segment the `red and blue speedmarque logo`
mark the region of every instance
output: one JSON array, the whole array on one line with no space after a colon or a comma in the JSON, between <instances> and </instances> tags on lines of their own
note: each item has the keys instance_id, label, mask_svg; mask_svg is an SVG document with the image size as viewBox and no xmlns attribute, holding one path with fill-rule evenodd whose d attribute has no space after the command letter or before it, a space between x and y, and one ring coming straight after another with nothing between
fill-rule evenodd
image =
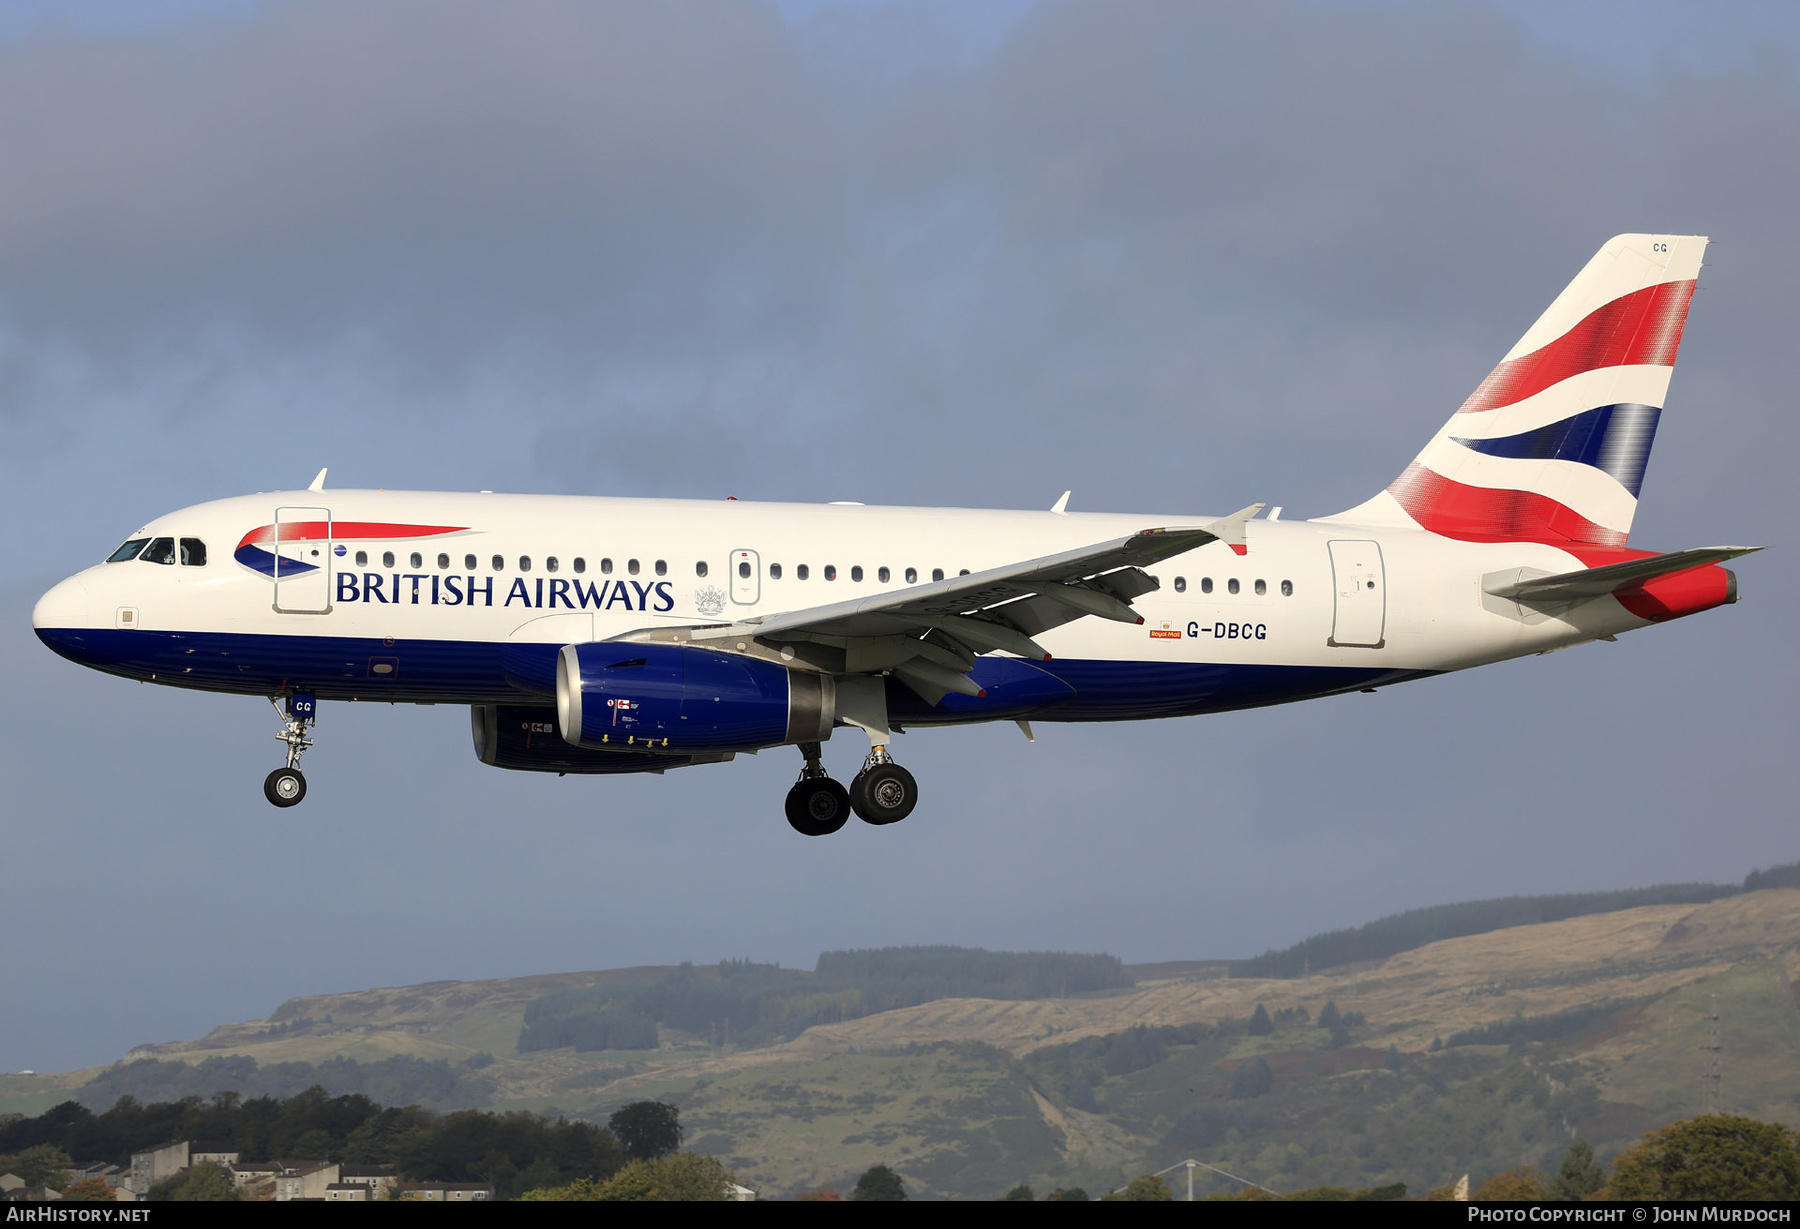
<instances>
[{"instance_id":1,"label":"red and blue speedmarque logo","mask_svg":"<svg viewBox=\"0 0 1800 1229\"><path fill-rule=\"evenodd\" d=\"M240 564L272 579L276 577L276 553L264 548L267 544L315 541L341 543L347 541L418 539L465 532L467 527L415 525L393 523L346 521L292 521L262 526L247 533L236 547L234 557ZM284 556L280 564L281 579L297 577L318 570L319 565Z\"/></svg>"}]
</instances>

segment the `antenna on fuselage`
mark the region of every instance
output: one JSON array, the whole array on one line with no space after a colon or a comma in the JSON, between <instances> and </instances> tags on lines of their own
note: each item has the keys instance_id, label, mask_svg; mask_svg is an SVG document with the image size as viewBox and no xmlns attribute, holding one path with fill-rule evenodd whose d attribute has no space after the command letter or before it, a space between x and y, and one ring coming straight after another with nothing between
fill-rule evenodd
<instances>
[{"instance_id":1,"label":"antenna on fuselage","mask_svg":"<svg viewBox=\"0 0 1800 1229\"><path fill-rule=\"evenodd\" d=\"M1061 515L1066 514L1067 507L1072 491L1065 491L1062 495L1055 503L1050 510L1054 513Z\"/></svg>"},{"instance_id":2,"label":"antenna on fuselage","mask_svg":"<svg viewBox=\"0 0 1800 1229\"><path fill-rule=\"evenodd\" d=\"M328 468L321 468L317 475L309 485L307 489L311 491L319 492L323 491Z\"/></svg>"}]
</instances>

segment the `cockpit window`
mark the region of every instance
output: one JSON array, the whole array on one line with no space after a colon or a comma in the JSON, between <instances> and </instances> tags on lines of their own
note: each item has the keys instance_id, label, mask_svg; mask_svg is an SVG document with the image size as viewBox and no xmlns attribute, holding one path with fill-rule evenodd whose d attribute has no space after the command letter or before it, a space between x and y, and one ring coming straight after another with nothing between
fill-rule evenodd
<instances>
[{"instance_id":1,"label":"cockpit window","mask_svg":"<svg viewBox=\"0 0 1800 1229\"><path fill-rule=\"evenodd\" d=\"M175 544L173 538L161 537L152 540L139 557L140 561L166 565L172 565L175 560Z\"/></svg>"},{"instance_id":2,"label":"cockpit window","mask_svg":"<svg viewBox=\"0 0 1800 1229\"><path fill-rule=\"evenodd\" d=\"M107 563L125 561L135 558L149 540L144 538L138 538L127 541L107 558Z\"/></svg>"},{"instance_id":3,"label":"cockpit window","mask_svg":"<svg viewBox=\"0 0 1800 1229\"><path fill-rule=\"evenodd\" d=\"M205 566L207 561L206 546L202 540L195 538L180 538L180 561L183 566Z\"/></svg>"}]
</instances>

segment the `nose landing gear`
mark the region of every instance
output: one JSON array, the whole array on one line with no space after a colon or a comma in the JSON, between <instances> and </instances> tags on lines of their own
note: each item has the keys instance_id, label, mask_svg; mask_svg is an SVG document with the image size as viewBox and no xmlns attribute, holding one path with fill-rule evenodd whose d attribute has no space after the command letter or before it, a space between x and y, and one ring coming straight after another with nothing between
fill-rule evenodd
<instances>
[{"instance_id":1,"label":"nose landing gear","mask_svg":"<svg viewBox=\"0 0 1800 1229\"><path fill-rule=\"evenodd\" d=\"M312 745L309 728L316 718L316 702L313 696L296 694L288 697L284 710L278 697L270 697L271 704L282 721L282 730L276 737L287 744L287 765L271 772L265 780L264 795L272 805L284 808L296 805L305 797L306 781L298 766L300 759Z\"/></svg>"}]
</instances>

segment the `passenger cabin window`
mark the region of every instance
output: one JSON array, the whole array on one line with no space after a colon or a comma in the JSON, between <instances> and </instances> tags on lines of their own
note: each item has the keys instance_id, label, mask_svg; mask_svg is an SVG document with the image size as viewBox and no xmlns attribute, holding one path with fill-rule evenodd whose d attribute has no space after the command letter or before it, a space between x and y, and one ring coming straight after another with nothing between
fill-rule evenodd
<instances>
[{"instance_id":1,"label":"passenger cabin window","mask_svg":"<svg viewBox=\"0 0 1800 1229\"><path fill-rule=\"evenodd\" d=\"M861 582L864 577L864 573L863 568L859 565L854 565L851 570L851 578L853 582Z\"/></svg>"},{"instance_id":2,"label":"passenger cabin window","mask_svg":"<svg viewBox=\"0 0 1800 1229\"><path fill-rule=\"evenodd\" d=\"M828 581L835 581L837 574L836 569L834 565L826 565L824 569L824 579Z\"/></svg>"},{"instance_id":3,"label":"passenger cabin window","mask_svg":"<svg viewBox=\"0 0 1800 1229\"><path fill-rule=\"evenodd\" d=\"M634 576L640 573L640 565L639 560L633 558L628 560L627 565L627 570L629 574Z\"/></svg>"},{"instance_id":4,"label":"passenger cabin window","mask_svg":"<svg viewBox=\"0 0 1800 1229\"><path fill-rule=\"evenodd\" d=\"M738 573L740 578L749 579L752 574L752 565L747 561L740 561L738 565ZM779 573L779 565L772 565L773 571L777 577Z\"/></svg>"},{"instance_id":5,"label":"passenger cabin window","mask_svg":"<svg viewBox=\"0 0 1800 1229\"><path fill-rule=\"evenodd\" d=\"M935 582L944 580L945 574L943 568L934 568L932 572L932 580Z\"/></svg>"},{"instance_id":6,"label":"passenger cabin window","mask_svg":"<svg viewBox=\"0 0 1800 1229\"><path fill-rule=\"evenodd\" d=\"M778 580L782 579L783 570L781 563L771 563L769 569L769 575L771 580Z\"/></svg>"},{"instance_id":7,"label":"passenger cabin window","mask_svg":"<svg viewBox=\"0 0 1800 1229\"><path fill-rule=\"evenodd\" d=\"M697 577L704 578L708 576L708 564L704 561L697 561L695 565L695 572Z\"/></svg>"},{"instance_id":8,"label":"passenger cabin window","mask_svg":"<svg viewBox=\"0 0 1800 1229\"><path fill-rule=\"evenodd\" d=\"M464 562L464 570L472 572L476 569L478 562L477 556L471 553L465 555Z\"/></svg>"},{"instance_id":9,"label":"passenger cabin window","mask_svg":"<svg viewBox=\"0 0 1800 1229\"><path fill-rule=\"evenodd\" d=\"M559 561L557 557L552 556L545 559L544 564L546 572L554 573L559 570Z\"/></svg>"},{"instance_id":10,"label":"passenger cabin window","mask_svg":"<svg viewBox=\"0 0 1800 1229\"><path fill-rule=\"evenodd\" d=\"M966 576L970 575L970 570L965 568L959 571L958 576Z\"/></svg>"},{"instance_id":11,"label":"passenger cabin window","mask_svg":"<svg viewBox=\"0 0 1800 1229\"><path fill-rule=\"evenodd\" d=\"M498 554L491 556L491 569L496 572L504 571L504 557Z\"/></svg>"},{"instance_id":12,"label":"passenger cabin window","mask_svg":"<svg viewBox=\"0 0 1800 1229\"><path fill-rule=\"evenodd\" d=\"M441 570L448 570L451 564L450 556L446 553L440 553L437 557L437 567Z\"/></svg>"},{"instance_id":13,"label":"passenger cabin window","mask_svg":"<svg viewBox=\"0 0 1800 1229\"><path fill-rule=\"evenodd\" d=\"M1228 594L1237 595L1240 590L1240 584L1237 578L1230 578L1227 583Z\"/></svg>"},{"instance_id":14,"label":"passenger cabin window","mask_svg":"<svg viewBox=\"0 0 1800 1229\"><path fill-rule=\"evenodd\" d=\"M127 561L136 557L150 539L133 539L124 543L107 558L106 562L116 562Z\"/></svg>"},{"instance_id":15,"label":"passenger cabin window","mask_svg":"<svg viewBox=\"0 0 1800 1229\"><path fill-rule=\"evenodd\" d=\"M1178 576L1174 578L1173 585L1175 591L1181 593L1186 591L1186 582L1185 577Z\"/></svg>"},{"instance_id":16,"label":"passenger cabin window","mask_svg":"<svg viewBox=\"0 0 1800 1229\"><path fill-rule=\"evenodd\" d=\"M1204 594L1212 594L1214 586L1211 577L1203 577L1201 581L1201 592Z\"/></svg>"},{"instance_id":17,"label":"passenger cabin window","mask_svg":"<svg viewBox=\"0 0 1800 1229\"><path fill-rule=\"evenodd\" d=\"M582 557L575 557L572 562L572 570L577 574L584 574L586 567L585 559Z\"/></svg>"},{"instance_id":18,"label":"passenger cabin window","mask_svg":"<svg viewBox=\"0 0 1800 1229\"><path fill-rule=\"evenodd\" d=\"M889 583L891 575L890 568L883 566L878 569L877 578L880 583Z\"/></svg>"},{"instance_id":19,"label":"passenger cabin window","mask_svg":"<svg viewBox=\"0 0 1800 1229\"><path fill-rule=\"evenodd\" d=\"M1293 586L1291 580L1283 580L1280 587L1282 596L1287 597L1291 597L1293 593Z\"/></svg>"},{"instance_id":20,"label":"passenger cabin window","mask_svg":"<svg viewBox=\"0 0 1800 1229\"><path fill-rule=\"evenodd\" d=\"M529 572L531 568L531 560L529 556L520 556L518 563L519 570L522 572Z\"/></svg>"},{"instance_id":21,"label":"passenger cabin window","mask_svg":"<svg viewBox=\"0 0 1800 1229\"><path fill-rule=\"evenodd\" d=\"M415 551L410 554L410 566L416 569L422 566L422 557L420 553Z\"/></svg>"},{"instance_id":22,"label":"passenger cabin window","mask_svg":"<svg viewBox=\"0 0 1800 1229\"><path fill-rule=\"evenodd\" d=\"M192 566L196 567L205 566L207 562L206 546L202 540L195 538L180 538L180 561L183 566Z\"/></svg>"},{"instance_id":23,"label":"passenger cabin window","mask_svg":"<svg viewBox=\"0 0 1800 1229\"><path fill-rule=\"evenodd\" d=\"M1267 587L1265 580L1259 578L1254 583L1254 591L1257 596L1262 596L1266 595Z\"/></svg>"},{"instance_id":24,"label":"passenger cabin window","mask_svg":"<svg viewBox=\"0 0 1800 1229\"><path fill-rule=\"evenodd\" d=\"M907 584L916 584L918 575L916 568L909 567L905 571L905 580Z\"/></svg>"},{"instance_id":25,"label":"passenger cabin window","mask_svg":"<svg viewBox=\"0 0 1800 1229\"><path fill-rule=\"evenodd\" d=\"M392 551L388 551L383 554L382 558L383 566L389 568L395 567L395 556Z\"/></svg>"},{"instance_id":26,"label":"passenger cabin window","mask_svg":"<svg viewBox=\"0 0 1800 1229\"><path fill-rule=\"evenodd\" d=\"M613 570L613 563L611 559L603 557L600 563L600 570L603 575L610 575Z\"/></svg>"},{"instance_id":27,"label":"passenger cabin window","mask_svg":"<svg viewBox=\"0 0 1800 1229\"><path fill-rule=\"evenodd\" d=\"M359 567L366 567L368 563L368 553L364 550L358 550L355 554L354 558L355 564Z\"/></svg>"},{"instance_id":28,"label":"passenger cabin window","mask_svg":"<svg viewBox=\"0 0 1800 1229\"><path fill-rule=\"evenodd\" d=\"M655 561L654 568L655 573L658 577L667 575L667 564L665 560L659 559Z\"/></svg>"},{"instance_id":29,"label":"passenger cabin window","mask_svg":"<svg viewBox=\"0 0 1800 1229\"><path fill-rule=\"evenodd\" d=\"M796 565L796 579L803 581L809 579L809 567L805 564Z\"/></svg>"},{"instance_id":30,"label":"passenger cabin window","mask_svg":"<svg viewBox=\"0 0 1800 1229\"><path fill-rule=\"evenodd\" d=\"M167 565L173 565L175 549L173 538L159 538L152 540L139 557L144 562Z\"/></svg>"}]
</instances>

